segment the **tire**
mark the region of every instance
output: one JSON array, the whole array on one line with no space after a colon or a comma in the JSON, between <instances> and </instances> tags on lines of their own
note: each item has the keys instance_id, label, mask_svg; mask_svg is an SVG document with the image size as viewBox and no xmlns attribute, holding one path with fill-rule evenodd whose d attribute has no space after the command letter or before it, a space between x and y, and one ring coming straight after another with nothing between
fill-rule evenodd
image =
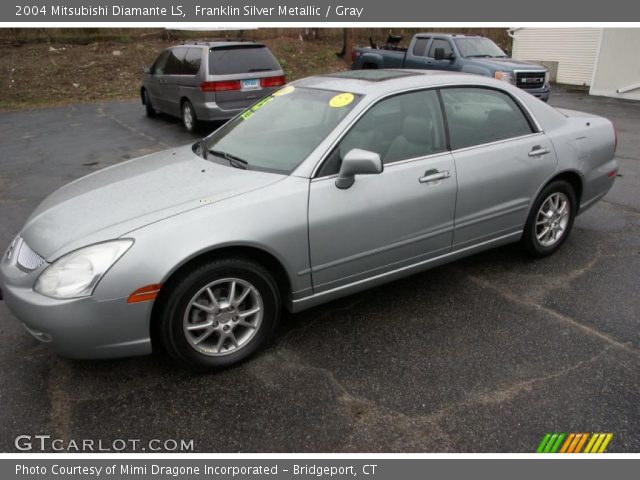
<instances>
[{"instance_id":1,"label":"tire","mask_svg":"<svg viewBox=\"0 0 640 480\"><path fill-rule=\"evenodd\" d=\"M149 97L147 90L145 89L143 92L144 102L146 114L149 117L155 117L157 112L156 111L153 106Z\"/></svg>"},{"instance_id":2,"label":"tire","mask_svg":"<svg viewBox=\"0 0 640 480\"><path fill-rule=\"evenodd\" d=\"M193 106L189 100L184 100L181 107L182 115L182 121L184 126L187 131L192 132L196 131L198 124L198 120Z\"/></svg>"},{"instance_id":3,"label":"tire","mask_svg":"<svg viewBox=\"0 0 640 480\"><path fill-rule=\"evenodd\" d=\"M235 365L253 354L270 340L279 321L281 305L278 286L269 272L261 265L243 258L230 258L207 262L185 273L168 285L168 290L160 311L156 335L165 351L175 363L184 368L199 372L213 371ZM233 298L238 305L229 302L232 281L236 284ZM217 302L211 301L210 291ZM213 323L205 328L197 326Z\"/></svg>"},{"instance_id":4,"label":"tire","mask_svg":"<svg viewBox=\"0 0 640 480\"><path fill-rule=\"evenodd\" d=\"M526 223L521 243L527 253L532 257L541 258L551 255L557 251L567 239L571 231L577 210L577 201L575 191L569 183L563 180L556 180L545 187L536 198ZM554 215L549 217L550 212Z\"/></svg>"}]
</instances>

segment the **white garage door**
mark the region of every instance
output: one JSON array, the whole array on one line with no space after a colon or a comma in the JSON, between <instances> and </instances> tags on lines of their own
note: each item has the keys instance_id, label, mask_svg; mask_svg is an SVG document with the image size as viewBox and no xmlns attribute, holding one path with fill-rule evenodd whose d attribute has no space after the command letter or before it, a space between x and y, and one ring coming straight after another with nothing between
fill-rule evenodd
<instances>
[{"instance_id":1,"label":"white garage door","mask_svg":"<svg viewBox=\"0 0 640 480\"><path fill-rule=\"evenodd\" d=\"M590 85L591 83L602 32L601 28L522 28L514 32L513 57L520 60L543 62L557 62L557 82L576 85Z\"/></svg>"}]
</instances>

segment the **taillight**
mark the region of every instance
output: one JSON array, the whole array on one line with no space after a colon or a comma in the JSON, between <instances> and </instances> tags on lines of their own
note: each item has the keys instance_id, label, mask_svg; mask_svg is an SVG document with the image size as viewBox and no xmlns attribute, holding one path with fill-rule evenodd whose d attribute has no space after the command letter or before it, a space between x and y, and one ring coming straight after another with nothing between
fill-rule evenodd
<instances>
[{"instance_id":1,"label":"taillight","mask_svg":"<svg viewBox=\"0 0 640 480\"><path fill-rule=\"evenodd\" d=\"M239 80L234 80L230 81L206 81L201 84L200 88L202 92L212 92L225 91L240 90L241 84Z\"/></svg>"},{"instance_id":2,"label":"taillight","mask_svg":"<svg viewBox=\"0 0 640 480\"><path fill-rule=\"evenodd\" d=\"M267 77L263 78L260 79L260 83L261 87L265 88L272 87L282 86L286 84L286 78L283 74L282 76Z\"/></svg>"},{"instance_id":3,"label":"taillight","mask_svg":"<svg viewBox=\"0 0 640 480\"><path fill-rule=\"evenodd\" d=\"M356 53L357 53L355 49L352 49L350 54L350 58L352 63L354 62L356 57Z\"/></svg>"}]
</instances>

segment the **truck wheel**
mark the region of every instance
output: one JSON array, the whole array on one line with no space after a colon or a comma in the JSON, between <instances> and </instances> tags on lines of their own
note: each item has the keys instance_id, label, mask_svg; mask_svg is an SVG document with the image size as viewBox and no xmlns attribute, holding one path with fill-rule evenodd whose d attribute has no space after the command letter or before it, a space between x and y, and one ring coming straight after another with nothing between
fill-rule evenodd
<instances>
[{"instance_id":1,"label":"truck wheel","mask_svg":"<svg viewBox=\"0 0 640 480\"><path fill-rule=\"evenodd\" d=\"M269 272L259 264L243 258L229 258L207 262L186 273L169 285L169 290L161 306L158 328L158 336L164 349L179 366L196 371L210 371L227 367L239 363L254 353L271 338L280 317L280 300L278 286Z\"/></svg>"},{"instance_id":2,"label":"truck wheel","mask_svg":"<svg viewBox=\"0 0 640 480\"><path fill-rule=\"evenodd\" d=\"M378 68L376 64L370 63L364 63L362 68L365 69L376 69Z\"/></svg>"}]
</instances>

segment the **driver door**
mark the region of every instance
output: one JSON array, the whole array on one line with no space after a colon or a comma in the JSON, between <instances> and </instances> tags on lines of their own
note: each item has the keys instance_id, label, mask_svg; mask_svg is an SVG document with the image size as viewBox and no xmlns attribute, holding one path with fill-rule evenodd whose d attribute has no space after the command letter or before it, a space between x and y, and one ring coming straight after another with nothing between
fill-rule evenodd
<instances>
[{"instance_id":1,"label":"driver door","mask_svg":"<svg viewBox=\"0 0 640 480\"><path fill-rule=\"evenodd\" d=\"M342 139L321 168L318 177L311 180L308 211L311 271L315 293L337 288L400 269L448 252L452 245L454 212L456 196L456 173L453 158L447 150L441 111L436 92L432 89L402 94L380 101L363 116ZM355 183L348 189L339 189L334 185L341 158L354 147L377 152L383 160L384 168L381 174L356 176Z\"/></svg>"}]
</instances>

